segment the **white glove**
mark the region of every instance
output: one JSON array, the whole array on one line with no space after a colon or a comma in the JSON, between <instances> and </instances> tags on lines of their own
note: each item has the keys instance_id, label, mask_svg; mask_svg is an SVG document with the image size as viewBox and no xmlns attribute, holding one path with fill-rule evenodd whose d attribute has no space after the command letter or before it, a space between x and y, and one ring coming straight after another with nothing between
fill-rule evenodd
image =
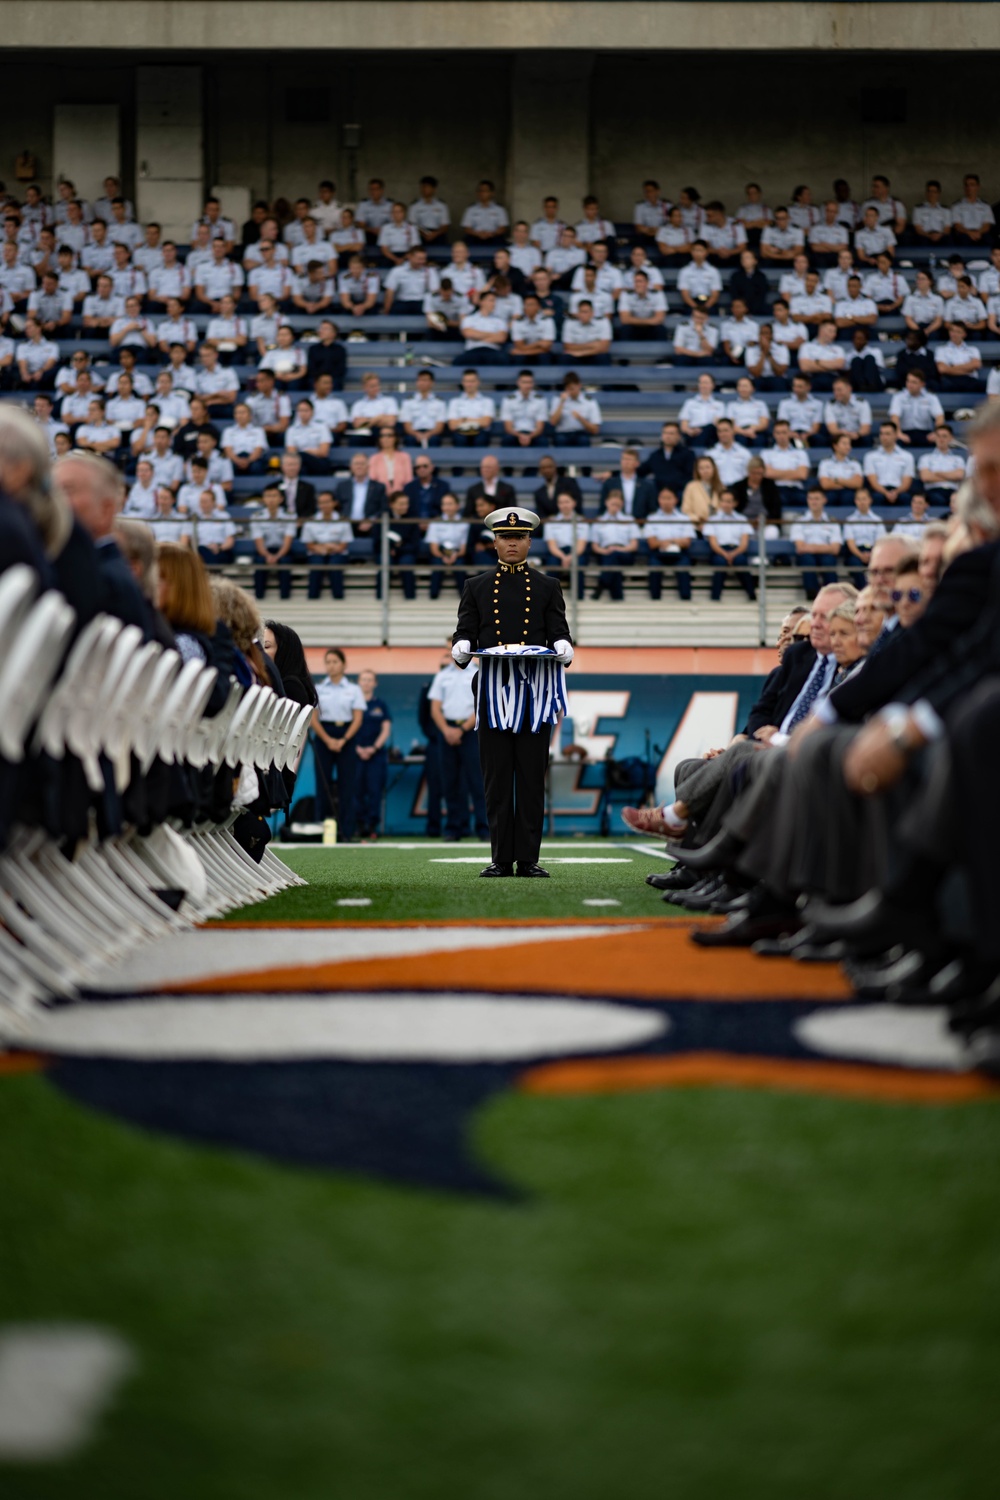
<instances>
[{"instance_id":1,"label":"white glove","mask_svg":"<svg viewBox=\"0 0 1000 1500\"><path fill-rule=\"evenodd\" d=\"M458 666L464 668L472 658L471 643L468 639L454 643L452 650L452 655L453 659Z\"/></svg>"},{"instance_id":2,"label":"white glove","mask_svg":"<svg viewBox=\"0 0 1000 1500\"><path fill-rule=\"evenodd\" d=\"M574 649L570 642L566 640L555 641L553 648L557 655L557 658L563 665L568 666L572 663L574 656Z\"/></svg>"}]
</instances>

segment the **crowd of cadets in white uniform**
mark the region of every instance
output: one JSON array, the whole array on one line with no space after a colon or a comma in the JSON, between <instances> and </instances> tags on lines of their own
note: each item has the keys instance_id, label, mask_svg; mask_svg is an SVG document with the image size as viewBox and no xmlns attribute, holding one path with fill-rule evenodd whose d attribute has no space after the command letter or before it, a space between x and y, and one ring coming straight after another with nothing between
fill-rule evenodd
<instances>
[{"instance_id":1,"label":"crowd of cadets in white uniform","mask_svg":"<svg viewBox=\"0 0 1000 1500\"><path fill-rule=\"evenodd\" d=\"M857 558L882 521L868 517L871 501L900 510L914 497L908 526L925 525L927 501L946 506L964 472L934 389L983 390L981 354L969 337L1000 338L1000 246L993 247L995 216L971 173L950 208L935 181L910 216L883 176L859 205L842 180L820 205L803 185L772 211L754 183L734 214L688 187L672 203L650 179L635 207L627 265L617 266L617 232L590 196L576 225L562 222L558 200L546 198L537 221L511 224L489 181L481 182L453 243L451 215L428 176L411 204L392 200L377 178L353 210L338 203L333 183L322 183L316 202L300 198L283 230L262 203L241 231L208 199L183 258L154 223L142 227L113 177L92 205L61 182L54 206L30 186L21 205L7 198L0 261L0 384L29 392L55 451L71 445L106 454L137 474L128 507L172 535L186 535L183 517L197 516L197 541L208 561L230 559L236 531L225 504L235 476L267 474L279 451L285 476L330 474L329 449L340 444L386 448L378 461L411 477L410 460L378 436L387 427L410 449L454 445L582 446L601 435L602 411L576 371L597 382L613 338L663 340L669 303L661 266L678 267L674 306L687 314L674 333L672 365L732 365L737 397L721 400L708 373L680 409L682 437L713 460L678 493L646 499L657 520L633 516L632 482L626 483L619 515L579 524L576 546L583 560L628 564L640 550L659 562L724 553L729 570L744 559L749 530L739 512L727 521L723 491L746 480L754 448L785 509L806 499L810 440L835 446L819 466L809 517L792 529L796 551ZM459 344L454 364L516 363L515 390L496 401L467 370L458 397L438 398L431 369L417 376L415 394L398 402L368 375L362 397L346 402L328 373L309 380L308 350L285 320L290 312L315 316L322 341L337 341L331 316L354 323L372 312L421 314L429 337ZM875 425L864 393L886 382L877 324L887 314L902 315L908 334L889 424ZM103 380L81 351L61 365L58 335L76 314L87 337L106 337L118 370ZM424 515L422 541L435 562L474 554L477 542L452 547L457 520ZM552 397L535 388L531 367L559 360L576 366ZM348 524L334 510L324 523L340 529L308 550L330 563L346 552ZM569 555L565 517L548 522L544 544L553 567ZM934 266L895 270L899 245L934 246ZM256 387L242 398L231 363L257 363ZM823 498L858 505L842 526L824 515ZM757 390L789 391L773 419ZM621 571L601 572L599 589L620 596ZM426 250L448 242L451 263L431 264ZM472 242L496 248L485 264L468 256ZM993 369L984 389L1000 396L1000 369ZM191 311L209 315L201 343ZM760 266L779 269L777 296ZM726 282L731 305L717 316Z\"/></svg>"}]
</instances>

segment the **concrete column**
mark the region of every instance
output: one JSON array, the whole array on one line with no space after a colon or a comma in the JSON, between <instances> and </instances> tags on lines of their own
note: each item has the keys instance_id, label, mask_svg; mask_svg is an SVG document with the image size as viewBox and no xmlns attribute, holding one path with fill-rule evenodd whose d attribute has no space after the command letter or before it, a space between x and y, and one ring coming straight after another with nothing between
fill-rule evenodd
<instances>
[{"instance_id":1,"label":"concrete column","mask_svg":"<svg viewBox=\"0 0 1000 1500\"><path fill-rule=\"evenodd\" d=\"M542 198L550 193L559 196L563 221L574 224L582 216L581 199L590 189L590 150L591 128L590 89L594 57L588 53L544 54L521 53L515 58L512 70L508 182L512 187L511 217L532 220L540 215Z\"/></svg>"},{"instance_id":2,"label":"concrete column","mask_svg":"<svg viewBox=\"0 0 1000 1500\"><path fill-rule=\"evenodd\" d=\"M201 214L205 192L203 174L202 68L179 66L141 66L136 69L136 135L137 213L141 222L157 221L162 225L164 237L188 242L192 223Z\"/></svg>"}]
</instances>

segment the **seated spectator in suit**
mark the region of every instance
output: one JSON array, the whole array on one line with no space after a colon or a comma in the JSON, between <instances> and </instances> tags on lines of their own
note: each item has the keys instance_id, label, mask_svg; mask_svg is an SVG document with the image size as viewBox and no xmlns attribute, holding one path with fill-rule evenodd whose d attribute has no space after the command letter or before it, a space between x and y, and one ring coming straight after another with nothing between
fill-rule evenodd
<instances>
[{"instance_id":1,"label":"seated spectator in suit","mask_svg":"<svg viewBox=\"0 0 1000 1500\"><path fill-rule=\"evenodd\" d=\"M312 484L302 478L302 464L300 456L295 450L282 453L280 464L282 478L279 485L283 498L283 507L286 512L301 519L313 516L316 511L316 489Z\"/></svg>"},{"instance_id":2,"label":"seated spectator in suit","mask_svg":"<svg viewBox=\"0 0 1000 1500\"><path fill-rule=\"evenodd\" d=\"M336 484L334 494L341 517L351 522L356 536L377 536L376 519L384 513L386 506L386 491L382 484L370 478L368 456L360 452L353 454L350 463L351 477Z\"/></svg>"},{"instance_id":3,"label":"seated spectator in suit","mask_svg":"<svg viewBox=\"0 0 1000 1500\"><path fill-rule=\"evenodd\" d=\"M651 477L658 490L665 487L681 493L692 476L694 464L694 452L684 443L679 423L673 420L663 423L659 445L640 466L639 473L640 478Z\"/></svg>"},{"instance_id":4,"label":"seated spectator in suit","mask_svg":"<svg viewBox=\"0 0 1000 1500\"><path fill-rule=\"evenodd\" d=\"M564 489L560 489L557 499L555 517L546 520L542 530L542 538L547 550L546 568L560 574L570 574L574 552L578 560L577 598L583 599L585 589L584 565L588 549L589 527L587 522L578 516L576 497Z\"/></svg>"},{"instance_id":5,"label":"seated spectator in suit","mask_svg":"<svg viewBox=\"0 0 1000 1500\"><path fill-rule=\"evenodd\" d=\"M623 515L640 521L656 507L656 491L652 479L639 477L640 461L639 451L631 447L621 450L620 469L604 479L600 495L600 508L604 509L608 496L613 491L620 493L623 499Z\"/></svg>"},{"instance_id":6,"label":"seated spectator in suit","mask_svg":"<svg viewBox=\"0 0 1000 1500\"><path fill-rule=\"evenodd\" d=\"M551 454L546 454L539 460L538 469L540 482L533 494L533 502L532 507L536 513L543 517L556 514L558 494L564 491L572 496L577 507L582 510L583 500L580 488L575 478L561 474L555 459Z\"/></svg>"},{"instance_id":7,"label":"seated spectator in suit","mask_svg":"<svg viewBox=\"0 0 1000 1500\"><path fill-rule=\"evenodd\" d=\"M448 493L449 486L438 475L432 459L427 452L418 452L413 459L414 478L403 488L409 500L409 515L420 520L428 520L440 514L440 503L444 494Z\"/></svg>"},{"instance_id":8,"label":"seated spectator in suit","mask_svg":"<svg viewBox=\"0 0 1000 1500\"><path fill-rule=\"evenodd\" d=\"M765 315L768 310L770 290L770 284L766 275L760 268L756 254L750 249L742 249L739 259L739 268L733 271L728 282L731 300L739 298L743 300L751 316Z\"/></svg>"},{"instance_id":9,"label":"seated spectator in suit","mask_svg":"<svg viewBox=\"0 0 1000 1500\"><path fill-rule=\"evenodd\" d=\"M512 485L500 478L500 463L496 456L488 453L483 456L479 466L480 478L473 483L466 492L463 514L470 519L476 514L475 503L478 498L485 495L492 503L490 509L507 508L516 505L516 493Z\"/></svg>"},{"instance_id":10,"label":"seated spectator in suit","mask_svg":"<svg viewBox=\"0 0 1000 1500\"><path fill-rule=\"evenodd\" d=\"M687 568L680 566L687 558L691 544L697 537L696 526L679 510L676 492L664 487L658 494L656 508L648 514L643 524L642 537L649 554L648 590L651 599L658 600L662 596L663 568L673 568L678 595L687 602L691 597L691 575Z\"/></svg>"}]
</instances>

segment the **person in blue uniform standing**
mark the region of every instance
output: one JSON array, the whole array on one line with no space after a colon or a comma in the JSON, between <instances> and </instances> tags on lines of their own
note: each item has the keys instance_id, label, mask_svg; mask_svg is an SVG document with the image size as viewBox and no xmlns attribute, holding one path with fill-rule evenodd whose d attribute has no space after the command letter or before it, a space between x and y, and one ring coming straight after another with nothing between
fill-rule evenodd
<instances>
[{"instance_id":1,"label":"person in blue uniform standing","mask_svg":"<svg viewBox=\"0 0 1000 1500\"><path fill-rule=\"evenodd\" d=\"M346 659L342 649L334 647L326 650L324 664L327 675L317 686L318 705L312 717L317 790L317 814L324 818L333 816L332 784L336 779L338 802L338 836L341 842L351 841L355 834L357 757L354 741L362 724L366 703L360 688L346 678Z\"/></svg>"},{"instance_id":2,"label":"person in blue uniform standing","mask_svg":"<svg viewBox=\"0 0 1000 1500\"><path fill-rule=\"evenodd\" d=\"M366 704L360 728L355 740L357 760L356 798L358 831L362 840L375 841L380 823L388 766L388 744L392 730L392 723L387 704L375 694L379 682L374 671L366 669L359 672L358 685Z\"/></svg>"}]
</instances>

